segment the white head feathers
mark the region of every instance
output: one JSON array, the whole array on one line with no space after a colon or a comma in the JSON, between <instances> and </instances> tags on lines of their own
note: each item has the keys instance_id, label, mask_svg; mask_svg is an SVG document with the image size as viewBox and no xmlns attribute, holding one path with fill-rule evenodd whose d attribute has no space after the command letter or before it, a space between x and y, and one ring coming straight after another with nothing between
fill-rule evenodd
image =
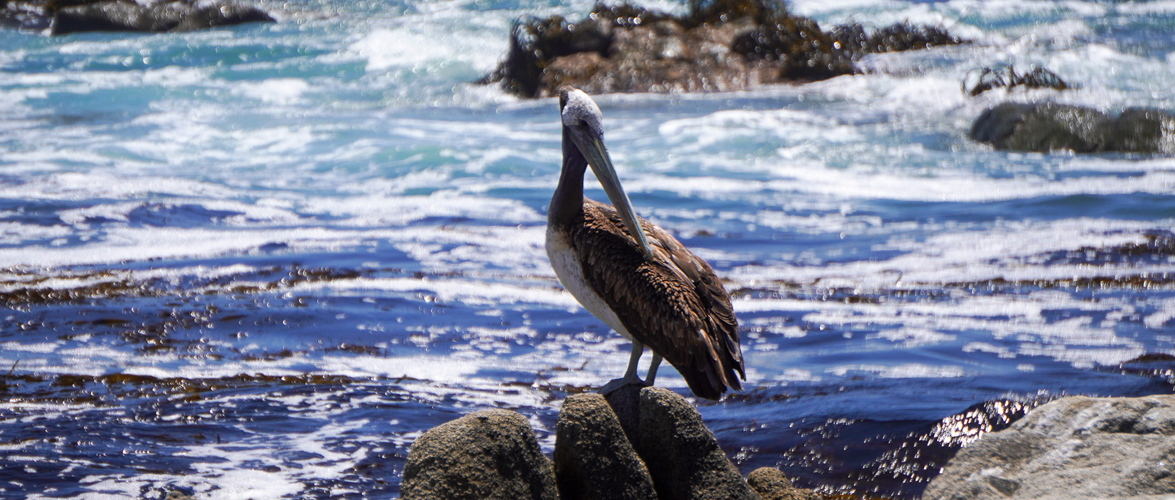
<instances>
[{"instance_id":1,"label":"white head feathers","mask_svg":"<svg viewBox=\"0 0 1175 500\"><path fill-rule=\"evenodd\" d=\"M596 103L585 93L578 89L568 87L560 90L561 117L563 125L569 127L585 126L602 136L602 113Z\"/></svg>"}]
</instances>

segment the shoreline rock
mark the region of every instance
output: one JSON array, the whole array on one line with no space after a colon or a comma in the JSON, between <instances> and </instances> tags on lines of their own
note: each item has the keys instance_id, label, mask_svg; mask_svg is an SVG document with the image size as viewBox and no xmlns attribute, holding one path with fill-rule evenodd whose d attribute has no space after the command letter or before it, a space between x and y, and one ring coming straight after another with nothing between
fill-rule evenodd
<instances>
[{"instance_id":1,"label":"shoreline rock","mask_svg":"<svg viewBox=\"0 0 1175 500\"><path fill-rule=\"evenodd\" d=\"M503 410L479 411L429 430L411 446L401 487L404 500L487 498L553 498L556 484L561 499L749 499L819 499L812 491L795 488L778 469L764 468L752 472L753 484L749 484L727 458L695 408L683 397L665 389L633 386L619 390L625 395L608 400L596 394L580 394L566 398L557 425L553 467L540 452L532 430L521 415ZM627 436L618 414L638 416L635 442Z\"/></svg>"},{"instance_id":2,"label":"shoreline rock","mask_svg":"<svg viewBox=\"0 0 1175 500\"><path fill-rule=\"evenodd\" d=\"M581 394L567 399L563 405L556 428L556 445L553 458L555 474L561 500L590 500L608 497L630 499L657 499L657 494L648 469L628 439L617 417L603 396L596 394Z\"/></svg>"},{"instance_id":3,"label":"shoreline rock","mask_svg":"<svg viewBox=\"0 0 1175 500\"><path fill-rule=\"evenodd\" d=\"M959 452L925 490L922 500L1005 499L1067 500L1077 498L1171 498L1175 493L1175 395L1161 395L1136 398L1066 397L1040 406L1005 430L988 434Z\"/></svg>"},{"instance_id":4,"label":"shoreline rock","mask_svg":"<svg viewBox=\"0 0 1175 500\"><path fill-rule=\"evenodd\" d=\"M434 428L413 442L403 473L402 496L403 500L426 499L467 500L513 500L517 499L556 500L558 496L552 464L542 453L528 421L516 412L504 410L487 410L470 414Z\"/></svg>"},{"instance_id":5,"label":"shoreline rock","mask_svg":"<svg viewBox=\"0 0 1175 500\"><path fill-rule=\"evenodd\" d=\"M750 473L745 481L727 458L693 406L681 396L664 389L631 386L606 398L591 393L568 397L558 418L553 464L539 452L537 442L525 418L511 411L493 410L471 414L428 431L412 445L402 484L403 499L489 498L548 498L577 499L715 499L820 500L815 491L795 488L781 470L766 466ZM1167 498L1175 492L1175 394L1134 398L1065 397L1041 405L1006 426L992 424L993 432L981 433L946 463L922 494L923 500L1117 498ZM627 430L622 415L638 415ZM494 497L488 491L511 491Z\"/></svg>"},{"instance_id":6,"label":"shoreline rock","mask_svg":"<svg viewBox=\"0 0 1175 500\"><path fill-rule=\"evenodd\" d=\"M761 497L752 490L720 448L714 435L704 424L700 414L681 396L662 388L651 387L643 389L640 394L640 438L638 449L648 468L659 498L686 499L735 499L757 500Z\"/></svg>"}]
</instances>

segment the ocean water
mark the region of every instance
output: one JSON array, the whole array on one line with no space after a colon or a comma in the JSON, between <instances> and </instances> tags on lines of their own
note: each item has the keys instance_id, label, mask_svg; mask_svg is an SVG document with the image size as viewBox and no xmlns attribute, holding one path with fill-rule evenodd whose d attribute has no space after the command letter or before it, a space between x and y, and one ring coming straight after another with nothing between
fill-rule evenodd
<instances>
[{"instance_id":1,"label":"ocean water","mask_svg":"<svg viewBox=\"0 0 1175 500\"><path fill-rule=\"evenodd\" d=\"M622 375L629 346L560 289L543 249L546 206L560 171L560 128L555 100L519 100L492 86L472 85L505 55L512 20L531 15L584 16L591 1L473 0L371 2L295 0L261 2L280 22L176 34L81 34L59 37L8 28L0 34L0 498L161 498L173 491L209 498L395 498L411 441L435 425L484 408L509 408L528 416L548 454L561 399ZM746 390L719 402L695 401L720 443L745 474L760 466L779 466L801 485L859 497L916 498L947 456L1001 418L1061 395L1128 396L1172 392L1168 356L1175 352L1175 159L1140 155L996 152L965 137L975 116L999 102L1049 99L1116 112L1131 105L1175 110L1175 2L798 0L788 6L826 26L853 21L876 27L903 21L944 26L971 44L865 57L863 74L721 95L598 95L610 151L637 212L669 230L713 265L733 295L747 368ZM960 84L980 67L1044 65L1081 88L1068 92L1000 90L968 98ZM664 367L656 382L689 397L684 381ZM682 12L685 6L663 0L643 5ZM587 195L605 199L589 173Z\"/></svg>"}]
</instances>

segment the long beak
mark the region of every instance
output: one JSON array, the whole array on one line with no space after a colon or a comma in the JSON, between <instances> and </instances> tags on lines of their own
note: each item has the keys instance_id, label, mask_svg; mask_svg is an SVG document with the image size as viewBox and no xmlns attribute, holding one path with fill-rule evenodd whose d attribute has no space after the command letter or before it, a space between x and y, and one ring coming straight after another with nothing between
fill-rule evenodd
<instances>
[{"instance_id":1,"label":"long beak","mask_svg":"<svg viewBox=\"0 0 1175 500\"><path fill-rule=\"evenodd\" d=\"M581 151L586 157L591 168L600 182L608 197L620 215L624 224L631 234L635 236L647 258L653 260L654 256L645 234L638 222L630 201L621 185L610 158L601 138L590 134L586 137L573 133L572 137Z\"/></svg>"}]
</instances>

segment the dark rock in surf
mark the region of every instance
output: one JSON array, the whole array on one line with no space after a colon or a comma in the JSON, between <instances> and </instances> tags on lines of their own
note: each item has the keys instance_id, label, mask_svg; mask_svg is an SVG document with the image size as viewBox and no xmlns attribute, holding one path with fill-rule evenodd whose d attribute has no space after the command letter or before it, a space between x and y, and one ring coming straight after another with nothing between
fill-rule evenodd
<instances>
[{"instance_id":1,"label":"dark rock in surf","mask_svg":"<svg viewBox=\"0 0 1175 500\"><path fill-rule=\"evenodd\" d=\"M765 500L821 500L821 496L817 495L813 490L796 488L781 470L771 467L763 467L751 472L747 478L747 483Z\"/></svg>"},{"instance_id":2,"label":"dark rock in surf","mask_svg":"<svg viewBox=\"0 0 1175 500\"><path fill-rule=\"evenodd\" d=\"M1129 108L1116 118L1091 108L1050 102L1038 103L1004 103L986 111L975 120L969 135L973 140L990 144L1001 150L1044 152L1066 150L1081 153L1118 152L1153 154L1175 154L1175 116L1161 110Z\"/></svg>"},{"instance_id":3,"label":"dark rock in surf","mask_svg":"<svg viewBox=\"0 0 1175 500\"><path fill-rule=\"evenodd\" d=\"M962 40L950 34L942 27L912 25L907 22L903 22L869 32L860 24L852 23L834 28L829 36L838 44L840 49L855 55L924 49L938 46L962 44Z\"/></svg>"},{"instance_id":4,"label":"dark rock in surf","mask_svg":"<svg viewBox=\"0 0 1175 500\"><path fill-rule=\"evenodd\" d=\"M822 31L814 20L789 14L782 0L691 0L689 13L677 16L624 4L615 7L598 4L586 18L573 22L559 16L518 21L513 25L510 48L503 63L481 83L501 82L507 91L525 97L553 96L561 86L575 86L591 94L621 92L699 92L741 90L764 84L820 80L856 72L852 59L866 53L924 48L936 45L962 43L939 28L916 27L903 23L866 34L862 26L844 32L843 41Z\"/></svg>"},{"instance_id":5,"label":"dark rock in surf","mask_svg":"<svg viewBox=\"0 0 1175 500\"><path fill-rule=\"evenodd\" d=\"M526 419L517 413L504 410L485 410L468 415L433 428L417 439L410 449L401 484L402 496L405 500L470 500L489 499L512 500L516 499L555 500L558 495L551 463L541 452L536 438Z\"/></svg>"},{"instance_id":6,"label":"dark rock in surf","mask_svg":"<svg viewBox=\"0 0 1175 500\"><path fill-rule=\"evenodd\" d=\"M1175 154L1175 115L1161 110L1140 108L1128 108L1119 115L1110 134L1109 147L1110 151Z\"/></svg>"},{"instance_id":7,"label":"dark rock in surf","mask_svg":"<svg viewBox=\"0 0 1175 500\"><path fill-rule=\"evenodd\" d=\"M1137 398L1105 398L1067 397L1040 406L1005 430L987 434L959 452L927 487L921 498L931 500L1028 498L1046 500L1081 498L1167 498L1175 491L1175 475L1171 471L1170 458L1175 455L1175 396L1160 395Z\"/></svg>"},{"instance_id":8,"label":"dark rock in surf","mask_svg":"<svg viewBox=\"0 0 1175 500\"><path fill-rule=\"evenodd\" d=\"M645 466L627 438L616 415L603 397L597 394L582 394L568 397L563 404L556 427L556 441L554 455L554 468L561 500L593 500L597 499L652 500L657 498L652 479Z\"/></svg>"},{"instance_id":9,"label":"dark rock in surf","mask_svg":"<svg viewBox=\"0 0 1175 500\"><path fill-rule=\"evenodd\" d=\"M648 387L641 390L640 409L640 439L638 450L646 465L656 487L658 497L665 499L759 499L759 495L750 488L737 469L723 453L714 436L704 424L699 413L682 397L664 388Z\"/></svg>"},{"instance_id":10,"label":"dark rock in surf","mask_svg":"<svg viewBox=\"0 0 1175 500\"><path fill-rule=\"evenodd\" d=\"M1004 103L983 113L974 123L970 135L974 140L991 144L997 149L1046 152L1056 150L1070 150L1083 153L1105 150L1111 120L1103 113L1091 108L1046 102L1038 104Z\"/></svg>"},{"instance_id":11,"label":"dark rock in surf","mask_svg":"<svg viewBox=\"0 0 1175 500\"><path fill-rule=\"evenodd\" d=\"M56 9L53 15L51 34L58 35L79 32L108 31L151 32L188 31L252 22L274 22L273 18L267 13L251 5L237 3L230 0L219 0L195 2L183 1L168 1L142 5L134 2L119 0L106 0L97 2L66 6Z\"/></svg>"},{"instance_id":12,"label":"dark rock in surf","mask_svg":"<svg viewBox=\"0 0 1175 500\"><path fill-rule=\"evenodd\" d=\"M767 61L775 72L770 78L761 78L762 83L771 83L783 81L809 81L822 80L855 72L851 53L840 49L829 35L823 32L814 20L797 16L786 16L768 23L762 24L736 38L731 46L732 51L741 55L749 61Z\"/></svg>"}]
</instances>

